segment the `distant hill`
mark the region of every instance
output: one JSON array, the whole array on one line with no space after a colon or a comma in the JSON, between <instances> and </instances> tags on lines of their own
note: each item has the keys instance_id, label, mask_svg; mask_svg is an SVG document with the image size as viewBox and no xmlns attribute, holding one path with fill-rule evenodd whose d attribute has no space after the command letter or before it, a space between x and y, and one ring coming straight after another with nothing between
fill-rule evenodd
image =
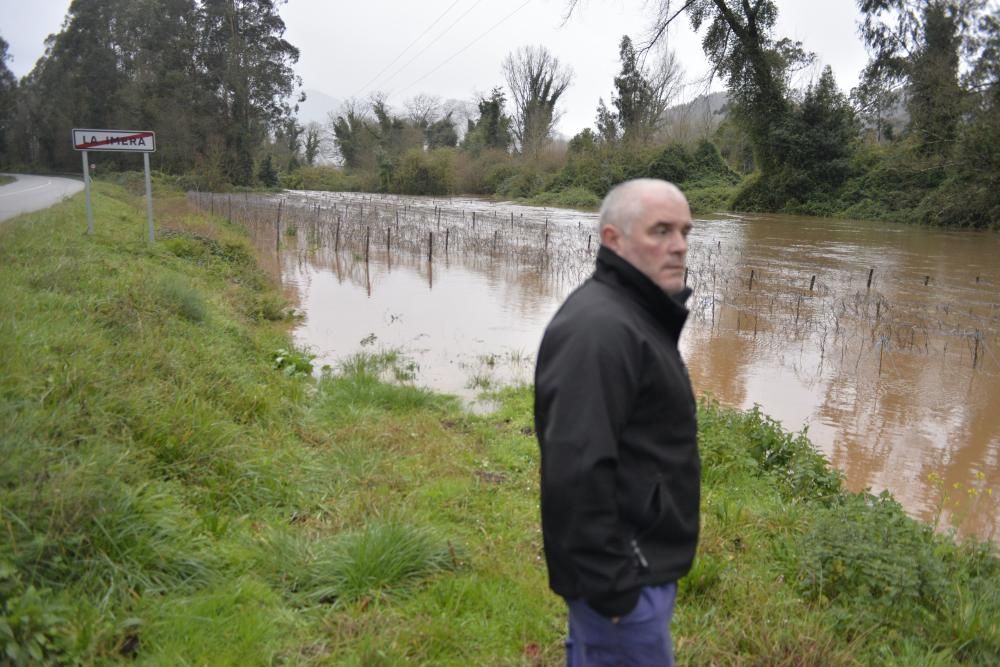
<instances>
[{"instance_id":1,"label":"distant hill","mask_svg":"<svg viewBox=\"0 0 1000 667\"><path fill-rule=\"evenodd\" d=\"M728 103L728 94L722 91L700 95L689 102L671 107L665 112L663 132L666 138L672 141L687 142L711 135L726 116L725 110Z\"/></svg>"}]
</instances>

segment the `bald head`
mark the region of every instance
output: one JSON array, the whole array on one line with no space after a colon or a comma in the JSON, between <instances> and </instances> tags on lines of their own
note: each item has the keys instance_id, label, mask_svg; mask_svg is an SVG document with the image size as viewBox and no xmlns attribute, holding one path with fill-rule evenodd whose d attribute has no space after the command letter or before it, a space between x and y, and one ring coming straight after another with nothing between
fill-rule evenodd
<instances>
[{"instance_id":1,"label":"bald head","mask_svg":"<svg viewBox=\"0 0 1000 667\"><path fill-rule=\"evenodd\" d=\"M602 204L599 217L599 232L602 245L613 251L649 278L667 293L676 293L683 289L688 234L692 227L689 205L683 193L672 183L655 179L636 179L619 184L607 194Z\"/></svg>"},{"instance_id":2,"label":"bald head","mask_svg":"<svg viewBox=\"0 0 1000 667\"><path fill-rule=\"evenodd\" d=\"M685 209L688 205L685 195L672 183L658 179L641 178L622 182L611 189L603 199L599 214L598 231L608 224L623 233L628 234L633 223L640 218L650 203L657 201L673 201L681 203Z\"/></svg>"}]
</instances>

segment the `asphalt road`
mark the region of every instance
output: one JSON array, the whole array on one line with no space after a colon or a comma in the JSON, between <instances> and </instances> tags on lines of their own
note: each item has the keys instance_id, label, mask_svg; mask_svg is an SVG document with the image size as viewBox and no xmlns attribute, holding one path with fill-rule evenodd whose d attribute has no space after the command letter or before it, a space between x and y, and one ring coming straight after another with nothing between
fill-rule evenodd
<instances>
[{"instance_id":1,"label":"asphalt road","mask_svg":"<svg viewBox=\"0 0 1000 667\"><path fill-rule=\"evenodd\" d=\"M67 178L44 176L12 175L17 181L0 187L0 222L21 214L46 208L82 190L84 186L83 181Z\"/></svg>"}]
</instances>

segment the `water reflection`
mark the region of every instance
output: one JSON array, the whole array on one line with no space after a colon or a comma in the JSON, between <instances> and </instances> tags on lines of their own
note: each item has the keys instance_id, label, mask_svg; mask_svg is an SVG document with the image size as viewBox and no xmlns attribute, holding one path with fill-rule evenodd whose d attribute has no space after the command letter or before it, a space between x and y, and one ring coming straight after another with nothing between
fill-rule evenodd
<instances>
[{"instance_id":1,"label":"water reflection","mask_svg":"<svg viewBox=\"0 0 1000 667\"><path fill-rule=\"evenodd\" d=\"M810 438L846 476L850 488L889 489L912 513L985 536L997 537L1000 459L1000 303L996 257L1000 248L999 235L820 219L770 216L722 216L696 221L689 258L692 314L682 344L696 389L737 407L757 405L791 429L808 427ZM401 199L364 195L300 193L285 200L284 218L274 225L275 199L234 213L279 260L282 279L295 289L306 316L295 337L329 365L364 346L402 348L417 361L419 383L470 398L483 386L530 379L540 335L560 302L592 270L595 215L470 200Z\"/></svg>"}]
</instances>

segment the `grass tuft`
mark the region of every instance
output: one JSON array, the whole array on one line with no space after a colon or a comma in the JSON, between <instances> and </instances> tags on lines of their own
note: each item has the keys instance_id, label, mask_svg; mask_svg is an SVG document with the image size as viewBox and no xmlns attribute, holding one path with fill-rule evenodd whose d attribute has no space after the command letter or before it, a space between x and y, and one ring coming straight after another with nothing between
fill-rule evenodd
<instances>
[{"instance_id":1,"label":"grass tuft","mask_svg":"<svg viewBox=\"0 0 1000 667\"><path fill-rule=\"evenodd\" d=\"M371 523L360 529L338 536L331 549L313 562L310 571L316 586L309 594L310 599L327 602L335 600L352 601L365 597L381 596L404 590L417 580L454 567L456 558L448 543L440 538L431 530L396 521Z\"/></svg>"}]
</instances>

